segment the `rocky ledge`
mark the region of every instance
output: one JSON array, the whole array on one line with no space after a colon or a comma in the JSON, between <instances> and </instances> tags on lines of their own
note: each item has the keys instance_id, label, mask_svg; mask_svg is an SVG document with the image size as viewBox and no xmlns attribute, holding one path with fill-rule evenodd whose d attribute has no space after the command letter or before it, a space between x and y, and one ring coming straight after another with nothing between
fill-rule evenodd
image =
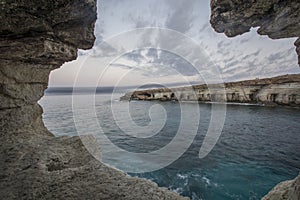
<instances>
[{"instance_id":1,"label":"rocky ledge","mask_svg":"<svg viewBox=\"0 0 300 200\"><path fill-rule=\"evenodd\" d=\"M244 1L236 0L211 0L211 19L210 21L212 26L217 32L226 34L227 36L232 37L248 32L253 27L259 27L258 33L262 35L267 35L273 39L296 37L298 38L295 44L298 55L298 62L300 66L300 17L300 1L296 0L242 0Z\"/></svg>"},{"instance_id":2,"label":"rocky ledge","mask_svg":"<svg viewBox=\"0 0 300 200\"><path fill-rule=\"evenodd\" d=\"M280 183L275 187L274 187L272 191L269 192L266 196L261 199L264 200L299 200L300 198L300 174L293 180L285 181L281 183Z\"/></svg>"},{"instance_id":3,"label":"rocky ledge","mask_svg":"<svg viewBox=\"0 0 300 200\"><path fill-rule=\"evenodd\" d=\"M56 137L45 128L42 119L42 108L36 103L43 95L48 83L48 77L51 70L58 68L65 62L76 58L78 48L83 49L91 48L95 38L93 33L96 16L96 4L94 0L20 0L16 1L8 0L0 0L0 107L0 199L137 199L185 199L175 193L163 188L159 188L156 184L146 180L130 177L124 173L103 164L90 155L83 145L79 137Z\"/></svg>"},{"instance_id":4,"label":"rocky ledge","mask_svg":"<svg viewBox=\"0 0 300 200\"><path fill-rule=\"evenodd\" d=\"M163 88L147 90L142 90L126 93L120 100L149 100L172 101L187 101L210 102L220 102L251 103L269 105L282 105L296 107L300 107L300 74L296 74L294 75L287 75L270 78L225 83L224 85L219 84L207 86L208 85L195 85L190 87L168 88Z\"/></svg>"}]
</instances>

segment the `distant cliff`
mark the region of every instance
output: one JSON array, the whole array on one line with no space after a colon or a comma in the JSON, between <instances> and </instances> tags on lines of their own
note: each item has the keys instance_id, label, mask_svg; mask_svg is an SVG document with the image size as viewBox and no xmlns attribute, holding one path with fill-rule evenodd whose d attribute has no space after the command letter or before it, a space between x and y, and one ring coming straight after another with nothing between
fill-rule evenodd
<instances>
[{"instance_id":1,"label":"distant cliff","mask_svg":"<svg viewBox=\"0 0 300 200\"><path fill-rule=\"evenodd\" d=\"M172 101L188 101L211 102L217 102L221 101L241 103L255 103L273 105L284 105L300 107L300 74L296 74L294 75L286 75L272 78L248 80L244 81L225 83L223 93L218 90L212 90L211 88L217 88L212 85L209 89L206 85L196 85L188 87L168 88L162 88L147 90L142 90L126 93L120 100L149 100ZM218 86L222 88L221 85Z\"/></svg>"}]
</instances>

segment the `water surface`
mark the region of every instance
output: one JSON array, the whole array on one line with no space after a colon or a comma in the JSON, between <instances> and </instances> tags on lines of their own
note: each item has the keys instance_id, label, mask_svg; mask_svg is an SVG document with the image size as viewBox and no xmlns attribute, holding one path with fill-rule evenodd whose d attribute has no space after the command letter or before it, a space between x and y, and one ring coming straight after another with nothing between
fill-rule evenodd
<instances>
[{"instance_id":1,"label":"water surface","mask_svg":"<svg viewBox=\"0 0 300 200\"><path fill-rule=\"evenodd\" d=\"M284 180L293 179L300 171L300 110L296 109L279 107L274 108L257 106L228 105L226 119L222 134L217 144L211 153L203 159L198 158L199 149L207 130L210 119L211 105L207 104L186 103L185 108L193 110L200 106L200 124L196 138L188 150L176 161L167 167L153 172L138 174L130 174L134 176L143 177L154 181L160 186L164 186L181 194L196 199L214 200L239 199L259 199L278 183ZM180 104L173 102L135 101L130 102L129 112L136 125L142 127L137 132L143 133L143 126L150 124L149 110L154 104L158 104L164 108L168 117L165 124L159 133L150 138L145 139L129 136L122 132L115 122L111 114L111 100L109 94L97 94L95 106L97 117L106 135L118 146L131 152L150 152L161 148L170 142L176 133L181 119ZM72 104L72 95L58 95L52 94L44 97L40 102L44 110L43 119L48 129L57 136L68 135L78 135L73 121ZM113 99L115 111L124 107L129 102L121 102ZM103 161L109 164L114 163L118 158L114 157ZM127 117L120 112L118 118L126 123ZM119 160L121 164L127 160ZM83 100L83 111L85 106ZM96 133L98 128L94 127Z\"/></svg>"}]
</instances>

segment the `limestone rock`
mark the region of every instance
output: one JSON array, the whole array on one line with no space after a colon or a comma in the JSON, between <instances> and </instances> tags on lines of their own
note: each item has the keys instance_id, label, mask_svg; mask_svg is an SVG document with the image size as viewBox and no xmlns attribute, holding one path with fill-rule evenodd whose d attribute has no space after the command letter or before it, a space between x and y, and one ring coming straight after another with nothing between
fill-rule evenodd
<instances>
[{"instance_id":1,"label":"limestone rock","mask_svg":"<svg viewBox=\"0 0 300 200\"><path fill-rule=\"evenodd\" d=\"M262 200L299 200L300 198L300 175L293 180L287 181L280 183L270 191L267 195L262 198Z\"/></svg>"},{"instance_id":2,"label":"limestone rock","mask_svg":"<svg viewBox=\"0 0 300 200\"><path fill-rule=\"evenodd\" d=\"M122 172L111 167L109 167L93 158L87 151L81 142L80 137L59 137L41 136L47 134L28 132L24 131L19 135L7 135L1 138L6 140L5 144L1 144L0 158L2 161L0 175L0 199L101 199L105 199L109 200L114 199L142 199L146 200L151 199L165 199L172 200L184 198L175 193L163 188L159 188L156 184L143 179L131 177ZM21 136L30 137L31 138L25 138Z\"/></svg>"},{"instance_id":3,"label":"limestone rock","mask_svg":"<svg viewBox=\"0 0 300 200\"><path fill-rule=\"evenodd\" d=\"M93 0L42 0L38 1L34 0L30 1L22 0L18 1L4 0L0 1L1 6L0 19L2 23L1 25L0 32L1 37L8 39L14 39L13 42L15 42L27 40L36 39L35 46L40 44L36 41L46 42L45 49L47 49L47 42L53 42L57 44L61 43L68 46L77 47L83 49L87 49L92 47L95 38L93 33L94 29L94 23L96 19L96 2ZM54 49L56 45L52 46L49 47ZM41 49L39 49L37 53L41 53ZM64 46L60 46L60 50L63 51L61 48ZM28 51L32 49L26 49Z\"/></svg>"},{"instance_id":4,"label":"limestone rock","mask_svg":"<svg viewBox=\"0 0 300 200\"><path fill-rule=\"evenodd\" d=\"M222 33L224 32L227 36L232 37L242 34L249 31L251 27L260 27L257 32L262 35L267 35L273 39L296 37L300 38L300 1L290 0L280 1L282 0L247 0L243 1L237 0L211 0L211 17L210 21L212 26L217 32ZM295 44L297 49L299 66L300 64L300 55L299 51L300 45L299 38Z\"/></svg>"},{"instance_id":5,"label":"limestone rock","mask_svg":"<svg viewBox=\"0 0 300 200\"><path fill-rule=\"evenodd\" d=\"M78 49L87 49L92 47L95 39L93 32L96 18L96 4L95 0L0 0L0 108L0 199L132 199L185 199L177 194L164 188L159 188L156 184L146 180L130 177L126 174L104 164L94 158L86 149L79 137L56 137L45 128L42 119L42 109L37 102L42 96L48 84L48 77L51 70L58 68L65 62L76 58ZM99 149L94 149L98 154L97 158L101 158Z\"/></svg>"},{"instance_id":6,"label":"limestone rock","mask_svg":"<svg viewBox=\"0 0 300 200\"><path fill-rule=\"evenodd\" d=\"M208 102L208 101L244 103L254 103L268 105L282 105L296 107L300 107L300 74L295 74L293 75L285 75L271 78L248 80L244 81L223 83L225 85L210 85L210 88L206 85L196 85L189 87L167 88L162 88L146 90L139 90L127 93L119 99L124 100L149 100L172 101L191 101Z\"/></svg>"}]
</instances>

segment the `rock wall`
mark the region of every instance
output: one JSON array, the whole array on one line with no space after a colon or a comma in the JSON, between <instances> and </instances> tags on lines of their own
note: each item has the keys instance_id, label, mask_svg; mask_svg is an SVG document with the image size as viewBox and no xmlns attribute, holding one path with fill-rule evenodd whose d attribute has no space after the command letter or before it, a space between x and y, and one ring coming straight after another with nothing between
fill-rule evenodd
<instances>
[{"instance_id":1,"label":"rock wall","mask_svg":"<svg viewBox=\"0 0 300 200\"><path fill-rule=\"evenodd\" d=\"M257 32L262 35L267 35L273 39L296 37L298 37L297 41L295 42L296 50L298 54L298 64L300 65L300 15L300 1L296 0L242 0L244 1L236 0L211 0L211 19L210 21L212 26L217 32L226 34L227 36L232 37L242 34L249 31L251 27L260 27Z\"/></svg>"},{"instance_id":2,"label":"rock wall","mask_svg":"<svg viewBox=\"0 0 300 200\"><path fill-rule=\"evenodd\" d=\"M237 0L211 0L211 19L210 21L213 28L220 33L224 33L229 37L233 37L249 31L251 27L260 27L257 32L262 35L267 35L273 39L296 37L298 37L295 43L296 49L298 56L298 64L300 65L300 11L300 0L245 0L241 1ZM263 198L270 200L288 199L290 200L295 199L300 199L299 190L299 180L295 191L289 181L278 185L270 194Z\"/></svg>"},{"instance_id":3,"label":"rock wall","mask_svg":"<svg viewBox=\"0 0 300 200\"><path fill-rule=\"evenodd\" d=\"M206 85L196 85L192 87L168 88L135 91L135 92L124 94L126 95L120 98L123 100L150 100L173 101L222 101L242 103L257 103L271 105L283 105L300 107L300 73L295 75L288 75L265 79L259 79L228 83L224 83L225 89L224 95L220 90L209 90Z\"/></svg>"},{"instance_id":4,"label":"rock wall","mask_svg":"<svg viewBox=\"0 0 300 200\"><path fill-rule=\"evenodd\" d=\"M77 56L77 50L91 48L95 38L93 33L96 16L96 5L95 0L0 0L0 103L0 199L144 199L184 199L175 193L159 187L155 184L145 180L129 177L124 173L100 163L89 154L78 137L54 137L44 126L42 119L42 108L36 103L43 95L48 83L48 78L50 71L61 66L64 62L74 60Z\"/></svg>"},{"instance_id":5,"label":"rock wall","mask_svg":"<svg viewBox=\"0 0 300 200\"><path fill-rule=\"evenodd\" d=\"M300 198L300 174L293 180L285 181L281 183L280 183L271 190L267 195L262 198L262 200L299 200Z\"/></svg>"}]
</instances>

